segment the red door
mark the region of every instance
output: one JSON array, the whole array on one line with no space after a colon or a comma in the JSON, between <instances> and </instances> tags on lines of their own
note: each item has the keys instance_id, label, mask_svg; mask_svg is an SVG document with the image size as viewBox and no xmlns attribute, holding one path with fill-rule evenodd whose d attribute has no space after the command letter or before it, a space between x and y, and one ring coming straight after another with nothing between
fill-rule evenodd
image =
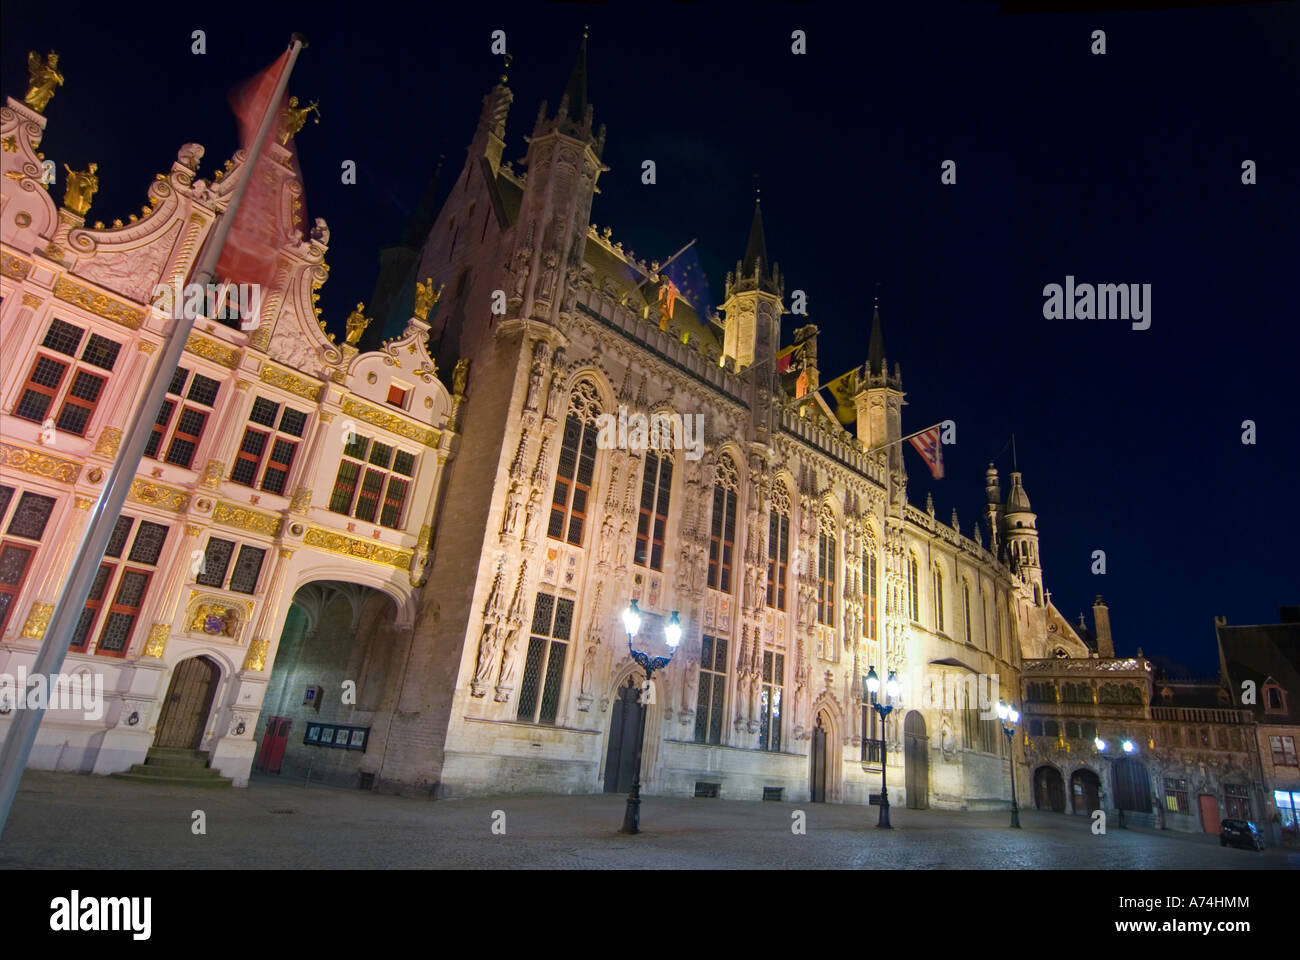
<instances>
[{"instance_id":1,"label":"red door","mask_svg":"<svg viewBox=\"0 0 1300 960\"><path fill-rule=\"evenodd\" d=\"M1218 802L1216 797L1212 795L1200 795L1199 802L1203 831L1207 833L1218 834L1220 830L1220 823Z\"/></svg>"},{"instance_id":2,"label":"red door","mask_svg":"<svg viewBox=\"0 0 1300 960\"><path fill-rule=\"evenodd\" d=\"M258 766L261 772L279 774L292 720L288 718L278 717L270 717L259 755Z\"/></svg>"}]
</instances>

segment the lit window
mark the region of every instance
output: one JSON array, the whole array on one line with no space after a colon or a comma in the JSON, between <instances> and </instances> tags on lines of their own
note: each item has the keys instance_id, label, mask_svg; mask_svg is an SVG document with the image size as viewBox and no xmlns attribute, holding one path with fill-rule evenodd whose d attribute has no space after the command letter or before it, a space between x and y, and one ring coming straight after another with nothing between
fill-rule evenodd
<instances>
[{"instance_id":1,"label":"lit window","mask_svg":"<svg viewBox=\"0 0 1300 960\"><path fill-rule=\"evenodd\" d=\"M766 603L768 607L784 611L786 607L786 585L790 530L790 505L788 492L783 483L778 482L774 487L771 511L769 515L768 559Z\"/></svg>"},{"instance_id":2,"label":"lit window","mask_svg":"<svg viewBox=\"0 0 1300 960\"><path fill-rule=\"evenodd\" d=\"M253 425L246 428L230 476L230 481L277 494L283 493L299 440L305 431L308 414L286 406L282 410L281 405L259 396L254 402L249 418Z\"/></svg>"},{"instance_id":3,"label":"lit window","mask_svg":"<svg viewBox=\"0 0 1300 960\"><path fill-rule=\"evenodd\" d=\"M596 417L599 411L598 395L594 383L583 381L573 388L564 428L548 525L548 537L579 546L583 543L595 468L597 429Z\"/></svg>"},{"instance_id":4,"label":"lit window","mask_svg":"<svg viewBox=\"0 0 1300 960\"><path fill-rule=\"evenodd\" d=\"M329 504L329 510L392 528L399 528L417 460L414 454L354 433L350 442L345 446Z\"/></svg>"},{"instance_id":5,"label":"lit window","mask_svg":"<svg viewBox=\"0 0 1300 960\"><path fill-rule=\"evenodd\" d=\"M724 455L719 459L713 494L707 584L711 588L726 592L731 590L730 578L732 569L735 534L736 502L738 486L738 475L734 464L730 457Z\"/></svg>"},{"instance_id":6,"label":"lit window","mask_svg":"<svg viewBox=\"0 0 1300 960\"><path fill-rule=\"evenodd\" d=\"M655 570L662 570L663 551L670 498L672 475L672 462L667 456L661 457L653 450L646 450L634 559L636 564Z\"/></svg>"},{"instance_id":7,"label":"lit window","mask_svg":"<svg viewBox=\"0 0 1300 960\"><path fill-rule=\"evenodd\" d=\"M104 337L62 320L53 319L22 389L14 413L23 418L40 423L53 418L58 430L83 437L109 378L97 371L112 372L121 346L118 342ZM55 354L69 357L65 361Z\"/></svg>"},{"instance_id":8,"label":"lit window","mask_svg":"<svg viewBox=\"0 0 1300 960\"><path fill-rule=\"evenodd\" d=\"M178 367L174 373L158 415L144 455L189 468L215 402L219 387L218 381Z\"/></svg>"}]
</instances>

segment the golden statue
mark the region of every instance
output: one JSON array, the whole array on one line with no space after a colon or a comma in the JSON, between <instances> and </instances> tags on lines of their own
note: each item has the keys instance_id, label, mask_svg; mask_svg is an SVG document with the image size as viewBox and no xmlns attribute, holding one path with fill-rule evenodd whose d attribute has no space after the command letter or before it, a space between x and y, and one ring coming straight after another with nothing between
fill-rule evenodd
<instances>
[{"instance_id":1,"label":"golden statue","mask_svg":"<svg viewBox=\"0 0 1300 960\"><path fill-rule=\"evenodd\" d=\"M454 369L453 378L453 395L458 396L464 396L467 385L468 371L469 363L467 359L462 358L457 361Z\"/></svg>"},{"instance_id":2,"label":"golden statue","mask_svg":"<svg viewBox=\"0 0 1300 960\"><path fill-rule=\"evenodd\" d=\"M436 293L433 289L431 277L427 277L424 283L417 281L415 299L415 317L427 322L428 314L432 306L438 302L445 285L440 286Z\"/></svg>"},{"instance_id":3,"label":"golden statue","mask_svg":"<svg viewBox=\"0 0 1300 960\"><path fill-rule=\"evenodd\" d=\"M29 86L25 96L25 104L38 113L42 113L55 92L55 87L63 85L65 77L57 70L58 56L53 50L48 53L44 64L36 51L30 51L28 57Z\"/></svg>"},{"instance_id":4,"label":"golden statue","mask_svg":"<svg viewBox=\"0 0 1300 960\"><path fill-rule=\"evenodd\" d=\"M346 319L346 343L355 346L372 320L364 315L364 306L363 302L358 302L356 308Z\"/></svg>"},{"instance_id":5,"label":"golden statue","mask_svg":"<svg viewBox=\"0 0 1300 960\"><path fill-rule=\"evenodd\" d=\"M286 109L282 117L281 140L282 145L287 145L289 140L304 126L307 115L313 111L317 112L313 122L320 124L320 114L317 101L313 101L304 108L298 108L299 102L297 96L291 96Z\"/></svg>"},{"instance_id":6,"label":"golden statue","mask_svg":"<svg viewBox=\"0 0 1300 960\"><path fill-rule=\"evenodd\" d=\"M88 211L94 193L98 190L97 163L91 162L86 171L73 171L66 163L64 164L67 175L63 206L79 216L84 216Z\"/></svg>"}]
</instances>

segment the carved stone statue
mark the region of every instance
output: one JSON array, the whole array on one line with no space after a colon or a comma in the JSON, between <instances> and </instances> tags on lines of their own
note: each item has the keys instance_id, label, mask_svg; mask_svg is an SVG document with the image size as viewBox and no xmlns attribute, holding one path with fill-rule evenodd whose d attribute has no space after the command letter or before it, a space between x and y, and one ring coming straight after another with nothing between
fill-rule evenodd
<instances>
[{"instance_id":1,"label":"carved stone statue","mask_svg":"<svg viewBox=\"0 0 1300 960\"><path fill-rule=\"evenodd\" d=\"M469 362L466 358L458 360L453 373L453 396L464 396L467 385Z\"/></svg>"},{"instance_id":2,"label":"carved stone statue","mask_svg":"<svg viewBox=\"0 0 1300 960\"><path fill-rule=\"evenodd\" d=\"M485 685L489 682L492 669L496 659L498 639L496 624L490 623L485 623L480 642L479 652L474 681L475 685ZM482 696L480 692L475 696Z\"/></svg>"},{"instance_id":3,"label":"carved stone statue","mask_svg":"<svg viewBox=\"0 0 1300 960\"><path fill-rule=\"evenodd\" d=\"M372 321L372 319L364 315L364 303L358 302L355 309L346 319L346 343L355 346L359 341L364 332Z\"/></svg>"},{"instance_id":4,"label":"carved stone statue","mask_svg":"<svg viewBox=\"0 0 1300 960\"><path fill-rule=\"evenodd\" d=\"M566 373L558 364L553 371L545 416L550 419L557 420L561 412L561 406L565 398L562 384Z\"/></svg>"},{"instance_id":5,"label":"carved stone statue","mask_svg":"<svg viewBox=\"0 0 1300 960\"><path fill-rule=\"evenodd\" d=\"M537 292L538 297L549 300L551 296L557 271L558 259L554 253L548 253L545 258L541 285Z\"/></svg>"},{"instance_id":6,"label":"carved stone statue","mask_svg":"<svg viewBox=\"0 0 1300 960\"><path fill-rule=\"evenodd\" d=\"M417 282L416 287L414 315L420 320L427 321L430 310L439 300L445 285L440 286L436 293L432 287L432 280L429 276L423 283Z\"/></svg>"},{"instance_id":7,"label":"carved stone statue","mask_svg":"<svg viewBox=\"0 0 1300 960\"><path fill-rule=\"evenodd\" d=\"M205 152L205 148L201 145L196 143L188 143L183 145L179 150L177 156L178 161L183 164L192 171L197 171L201 160Z\"/></svg>"},{"instance_id":8,"label":"carved stone statue","mask_svg":"<svg viewBox=\"0 0 1300 960\"><path fill-rule=\"evenodd\" d=\"M57 444L57 435L55 422L53 418L48 418L42 423L38 437L38 441L41 445L48 446L53 446Z\"/></svg>"},{"instance_id":9,"label":"carved stone statue","mask_svg":"<svg viewBox=\"0 0 1300 960\"><path fill-rule=\"evenodd\" d=\"M525 513L525 526L523 540L534 542L541 509L541 492L535 487L530 494Z\"/></svg>"},{"instance_id":10,"label":"carved stone statue","mask_svg":"<svg viewBox=\"0 0 1300 960\"><path fill-rule=\"evenodd\" d=\"M629 523L625 521L622 525L619 532L616 566L620 568L626 567L632 543L632 531Z\"/></svg>"},{"instance_id":11,"label":"carved stone statue","mask_svg":"<svg viewBox=\"0 0 1300 960\"><path fill-rule=\"evenodd\" d=\"M505 508L501 530L501 534L511 534L515 532L518 519L518 513L521 503L520 481L512 480L510 486Z\"/></svg>"},{"instance_id":12,"label":"carved stone statue","mask_svg":"<svg viewBox=\"0 0 1300 960\"><path fill-rule=\"evenodd\" d=\"M525 403L526 408L530 410L536 410L539 399L544 373L544 363L539 359L535 359L532 365L528 391Z\"/></svg>"},{"instance_id":13,"label":"carved stone statue","mask_svg":"<svg viewBox=\"0 0 1300 960\"><path fill-rule=\"evenodd\" d=\"M601 531L598 554L598 559L601 564L608 563L614 544L614 524L611 516L606 515Z\"/></svg>"},{"instance_id":14,"label":"carved stone statue","mask_svg":"<svg viewBox=\"0 0 1300 960\"><path fill-rule=\"evenodd\" d=\"M94 193L98 190L97 163L91 162L86 171L73 171L65 162L64 166L68 176L64 197L63 206L80 216L84 216L88 211Z\"/></svg>"},{"instance_id":15,"label":"carved stone statue","mask_svg":"<svg viewBox=\"0 0 1300 960\"><path fill-rule=\"evenodd\" d=\"M53 50L48 53L43 64L38 52L32 51L28 54L29 85L24 100L25 104L37 113L42 113L56 91L55 87L63 85L64 78L58 69L58 56Z\"/></svg>"},{"instance_id":16,"label":"carved stone statue","mask_svg":"<svg viewBox=\"0 0 1300 960\"><path fill-rule=\"evenodd\" d=\"M320 119L320 113L317 101L313 101L305 107L301 108L297 107L299 102L297 96L291 96L285 111L281 117L280 143L285 146L303 127L308 114L315 110L314 122L319 125Z\"/></svg>"},{"instance_id":17,"label":"carved stone statue","mask_svg":"<svg viewBox=\"0 0 1300 960\"><path fill-rule=\"evenodd\" d=\"M585 654L581 674L581 683L580 688L582 696L591 696L592 685L594 681L595 661L597 647L595 643L588 645Z\"/></svg>"}]
</instances>

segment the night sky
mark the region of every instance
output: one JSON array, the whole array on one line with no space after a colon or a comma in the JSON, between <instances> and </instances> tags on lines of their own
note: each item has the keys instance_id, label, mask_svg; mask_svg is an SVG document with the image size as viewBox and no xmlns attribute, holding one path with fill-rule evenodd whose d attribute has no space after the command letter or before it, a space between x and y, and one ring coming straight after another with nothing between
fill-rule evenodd
<instances>
[{"instance_id":1,"label":"night sky","mask_svg":"<svg viewBox=\"0 0 1300 960\"><path fill-rule=\"evenodd\" d=\"M101 186L88 219L108 221L140 210L148 184L189 140L206 146L205 178L237 147L228 89L278 56L294 29L308 36L290 91L320 101L323 120L297 135L309 213L331 225L330 276L320 300L332 329L374 287L379 247L395 242L442 153L445 191L460 170L483 97L502 69L489 33L504 28L513 62L506 159L522 159L540 100L557 105L585 22L590 24L589 98L609 137L592 219L644 259L663 259L694 237L718 301L725 273L743 254L758 176L770 255L809 302L809 317L785 317L784 336L807 321L819 325L822 381L866 360L872 300L878 288L888 361L902 363L907 431L952 418L959 443L944 448L947 478L935 482L911 452L909 496L918 507L932 491L940 520L957 508L964 533L982 513L984 463L997 457L1006 491L1013 433L1027 491L1038 515L1045 580L1070 621L1101 592L1109 603L1118 654L1160 654L1198 676L1218 672L1212 616L1237 624L1276 622L1278 603L1300 603L1300 525L1296 517L1300 293L1300 8L1286 3L1192 10L1009 16L984 3L909 3L866 14L851 6L533 5L301 5L299 13L226 3L176 19L156 7L118 3L5 5L3 92L22 98L27 49L57 50L66 82L48 107L44 153L62 168L98 161ZM1043 285L1076 282L1152 284L1151 329L1135 332L1125 320L1044 320ZM190 53L192 30L206 30L207 55ZM807 31L807 55L791 54L792 30ZM656 160L658 184L641 184L642 160ZM358 184L342 185L339 165L356 160ZM1106 31L1106 55L1090 54L1092 30ZM955 160L957 185L940 184L940 165ZM1258 184L1242 185L1241 163L1255 161ZM1106 576L1089 572L1096 549L1106 551ZM1245 419L1257 423L1257 444L1240 442Z\"/></svg>"}]
</instances>

